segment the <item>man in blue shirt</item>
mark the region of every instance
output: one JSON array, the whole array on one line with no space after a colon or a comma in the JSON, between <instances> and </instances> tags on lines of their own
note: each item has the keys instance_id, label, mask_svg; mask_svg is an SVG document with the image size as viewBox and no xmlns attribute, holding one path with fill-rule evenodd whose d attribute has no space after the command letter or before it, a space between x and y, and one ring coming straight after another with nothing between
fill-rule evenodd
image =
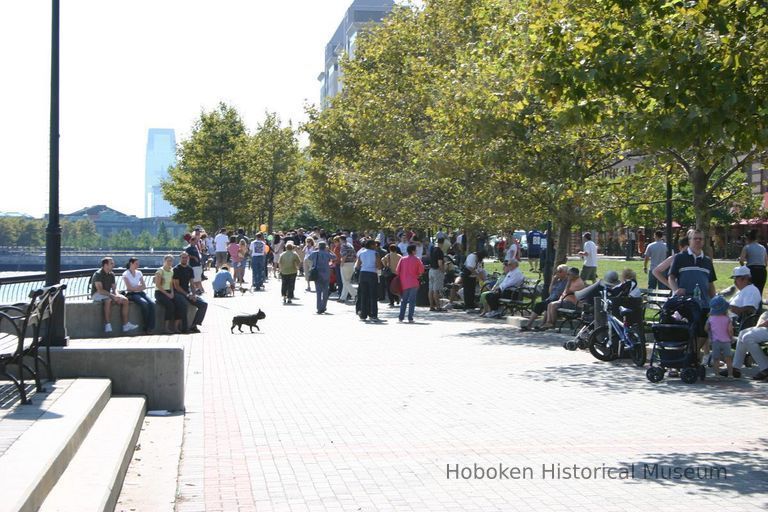
<instances>
[{"instance_id":1,"label":"man in blue shirt","mask_svg":"<svg viewBox=\"0 0 768 512\"><path fill-rule=\"evenodd\" d=\"M234 294L235 286L235 281L227 265L223 265L216 274L212 283L212 288L214 292L214 297L220 298L228 295L229 289Z\"/></svg>"},{"instance_id":2,"label":"man in blue shirt","mask_svg":"<svg viewBox=\"0 0 768 512\"><path fill-rule=\"evenodd\" d=\"M542 233L538 230L535 229L528 232L526 236L528 249L528 256L531 272L538 272L539 258L541 251L541 241Z\"/></svg>"},{"instance_id":3,"label":"man in blue shirt","mask_svg":"<svg viewBox=\"0 0 768 512\"><path fill-rule=\"evenodd\" d=\"M704 240L702 231L698 229L688 230L689 245L688 249L677 254L673 258L668 278L672 294L696 297L704 313L698 333L700 351L705 348L707 339L704 329L710 301L716 294L715 286L716 276L712 260L703 253Z\"/></svg>"}]
</instances>

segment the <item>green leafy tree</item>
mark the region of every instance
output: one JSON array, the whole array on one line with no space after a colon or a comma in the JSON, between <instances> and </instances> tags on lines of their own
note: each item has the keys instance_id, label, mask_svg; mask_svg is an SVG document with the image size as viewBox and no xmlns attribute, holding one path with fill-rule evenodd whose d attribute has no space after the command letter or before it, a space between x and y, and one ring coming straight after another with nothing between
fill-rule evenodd
<instances>
[{"instance_id":1,"label":"green leafy tree","mask_svg":"<svg viewBox=\"0 0 768 512\"><path fill-rule=\"evenodd\" d=\"M170 235L168 231L167 227L164 222L161 222L156 236L154 242L154 247L164 249L170 247Z\"/></svg>"},{"instance_id":2,"label":"green leafy tree","mask_svg":"<svg viewBox=\"0 0 768 512\"><path fill-rule=\"evenodd\" d=\"M248 168L248 135L244 124L234 107L221 103L212 112L202 112L189 138L181 142L178 153L178 165L169 171L169 179L162 183L163 194L177 210L176 219L185 223L220 227L238 225L245 217L245 206L252 198L244 184Z\"/></svg>"},{"instance_id":3,"label":"green leafy tree","mask_svg":"<svg viewBox=\"0 0 768 512\"><path fill-rule=\"evenodd\" d=\"M301 152L294 131L290 125L284 127L276 114L268 113L265 119L257 128L255 132L249 139L249 171L246 178L246 189L252 193L247 201L249 216L252 220L265 221L271 233L277 216L290 214L296 202L296 187L300 179Z\"/></svg>"},{"instance_id":4,"label":"green leafy tree","mask_svg":"<svg viewBox=\"0 0 768 512\"><path fill-rule=\"evenodd\" d=\"M672 166L690 185L690 201L697 227L707 230L714 211L746 196L747 188L741 177L746 164L763 156L768 138L768 95L764 64L768 51L768 21L765 6L741 0L674 2L607 0L532 0L529 6L534 13L526 27L528 37L537 42L526 55L535 68L537 93L562 109L563 119L573 124L610 123L616 132L624 134L634 149L657 157L660 164L655 179L659 181Z\"/></svg>"}]
</instances>

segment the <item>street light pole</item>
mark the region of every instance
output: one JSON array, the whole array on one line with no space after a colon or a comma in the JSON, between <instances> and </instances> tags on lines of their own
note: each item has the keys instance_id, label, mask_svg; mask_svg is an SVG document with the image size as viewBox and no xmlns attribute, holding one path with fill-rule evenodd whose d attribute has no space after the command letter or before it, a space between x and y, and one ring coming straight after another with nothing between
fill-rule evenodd
<instances>
[{"instance_id":1,"label":"street light pole","mask_svg":"<svg viewBox=\"0 0 768 512\"><path fill-rule=\"evenodd\" d=\"M60 0L52 0L51 72L50 111L49 190L49 220L46 230L46 285L50 286L59 282L60 276L61 242L61 229L59 217L59 14Z\"/></svg>"},{"instance_id":2,"label":"street light pole","mask_svg":"<svg viewBox=\"0 0 768 512\"><path fill-rule=\"evenodd\" d=\"M672 189L670 179L670 171L668 167L666 174L666 229L667 255L670 256L673 254L672 231Z\"/></svg>"}]
</instances>

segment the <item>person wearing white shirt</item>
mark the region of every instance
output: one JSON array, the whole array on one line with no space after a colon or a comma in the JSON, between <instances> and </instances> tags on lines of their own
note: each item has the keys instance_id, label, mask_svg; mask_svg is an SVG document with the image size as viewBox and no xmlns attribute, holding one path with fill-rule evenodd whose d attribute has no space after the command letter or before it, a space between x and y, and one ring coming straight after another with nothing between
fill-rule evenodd
<instances>
[{"instance_id":1,"label":"person wearing white shirt","mask_svg":"<svg viewBox=\"0 0 768 512\"><path fill-rule=\"evenodd\" d=\"M485 255L483 251L469 253L464 263L461 276L464 293L464 300L467 312L474 312L475 308L476 300L475 294L478 276L481 272Z\"/></svg>"},{"instance_id":2,"label":"person wearing white shirt","mask_svg":"<svg viewBox=\"0 0 768 512\"><path fill-rule=\"evenodd\" d=\"M583 250L578 253L584 260L584 264L582 268L580 277L584 281L591 280L593 283L597 281L597 246L592 240L591 233L587 232L583 233L584 243Z\"/></svg>"},{"instance_id":3,"label":"person wearing white shirt","mask_svg":"<svg viewBox=\"0 0 768 512\"><path fill-rule=\"evenodd\" d=\"M214 237L215 254L216 258L215 265L217 270L226 263L227 259L227 251L229 240L226 232L226 228L221 228L218 234Z\"/></svg>"},{"instance_id":4,"label":"person wearing white shirt","mask_svg":"<svg viewBox=\"0 0 768 512\"><path fill-rule=\"evenodd\" d=\"M499 307L501 298L512 298L514 291L522 285L525 278L523 273L519 268L519 262L516 260L512 260L506 263L505 269L508 270L505 276L493 293L489 293L486 298L490 312L487 317L494 318L500 316Z\"/></svg>"},{"instance_id":5,"label":"person wearing white shirt","mask_svg":"<svg viewBox=\"0 0 768 512\"><path fill-rule=\"evenodd\" d=\"M751 274L750 269L746 266L734 267L732 278L734 279L734 284L738 291L731 299L729 305L729 311L735 316L742 316L757 313L761 308L762 299L759 290L755 285L751 283Z\"/></svg>"}]
</instances>

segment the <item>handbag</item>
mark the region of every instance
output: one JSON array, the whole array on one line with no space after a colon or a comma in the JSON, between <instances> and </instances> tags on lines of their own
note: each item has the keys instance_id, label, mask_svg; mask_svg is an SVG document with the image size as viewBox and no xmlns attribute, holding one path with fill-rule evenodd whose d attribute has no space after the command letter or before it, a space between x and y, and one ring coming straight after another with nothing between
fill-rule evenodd
<instances>
[{"instance_id":1,"label":"handbag","mask_svg":"<svg viewBox=\"0 0 768 512\"><path fill-rule=\"evenodd\" d=\"M388 278L392 276L393 274L393 272L391 268L387 267L383 267L381 271L382 277L384 278Z\"/></svg>"},{"instance_id":2,"label":"handbag","mask_svg":"<svg viewBox=\"0 0 768 512\"><path fill-rule=\"evenodd\" d=\"M396 275L392 280L390 284L389 290L392 295L402 296L402 286L400 276Z\"/></svg>"}]
</instances>

